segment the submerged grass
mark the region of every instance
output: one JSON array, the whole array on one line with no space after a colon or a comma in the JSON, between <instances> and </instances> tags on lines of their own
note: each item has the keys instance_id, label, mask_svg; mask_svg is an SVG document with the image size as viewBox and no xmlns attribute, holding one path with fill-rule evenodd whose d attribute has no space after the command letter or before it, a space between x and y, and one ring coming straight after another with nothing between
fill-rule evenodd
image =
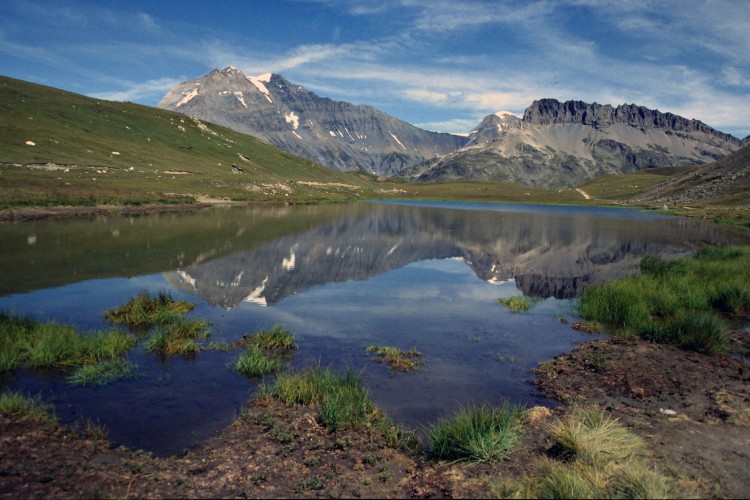
<instances>
[{"instance_id":1,"label":"submerged grass","mask_svg":"<svg viewBox=\"0 0 750 500\"><path fill-rule=\"evenodd\" d=\"M628 431L598 407L583 407L553 425L552 431L554 442L552 458L546 457L541 460L535 472L518 481L496 481L491 484L490 493L497 498L683 498L688 492L683 491L675 480L649 467L646 461L646 449L642 440Z\"/></svg>"},{"instance_id":2,"label":"submerged grass","mask_svg":"<svg viewBox=\"0 0 750 500\"><path fill-rule=\"evenodd\" d=\"M499 407L483 406L461 408L451 417L441 419L430 428L430 436L432 444L431 455L438 459L459 461L463 460L481 462L496 463L505 459L515 446L523 429L522 419L524 412L523 407L511 406L506 403Z\"/></svg>"},{"instance_id":3,"label":"submerged grass","mask_svg":"<svg viewBox=\"0 0 750 500\"><path fill-rule=\"evenodd\" d=\"M584 319L600 321L614 327L618 333L625 336L634 335L656 342L671 344L699 352L722 352L727 342L725 327L720 316L750 311L750 273L743 272L750 268L750 247L709 247L690 257L671 261L652 256L645 257L640 264L641 275L585 289L580 301L579 312Z\"/></svg>"},{"instance_id":4,"label":"submerged grass","mask_svg":"<svg viewBox=\"0 0 750 500\"><path fill-rule=\"evenodd\" d=\"M118 380L136 377L138 373L138 366L127 360L119 358L96 363L83 365L67 379L72 385L87 386L98 386L105 385Z\"/></svg>"},{"instance_id":5,"label":"submerged grass","mask_svg":"<svg viewBox=\"0 0 750 500\"><path fill-rule=\"evenodd\" d=\"M379 356L377 361L387 363L390 368L396 371L407 372L416 370L425 365L422 359L422 353L413 348L407 351L403 351L398 348L390 346L380 346L370 345L365 348L367 353Z\"/></svg>"}]
</instances>

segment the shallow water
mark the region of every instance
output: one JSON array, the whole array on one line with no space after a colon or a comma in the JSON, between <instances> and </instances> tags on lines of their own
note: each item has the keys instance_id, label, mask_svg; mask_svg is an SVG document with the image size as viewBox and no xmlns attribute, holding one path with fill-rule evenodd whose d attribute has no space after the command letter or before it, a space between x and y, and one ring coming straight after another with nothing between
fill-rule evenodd
<instances>
[{"instance_id":1,"label":"shallow water","mask_svg":"<svg viewBox=\"0 0 750 500\"><path fill-rule=\"evenodd\" d=\"M290 368L320 365L359 370L374 401L399 423L419 429L462 404L510 400L515 403L552 405L529 384L531 368L591 337L569 328L575 318L575 298L585 286L630 274L644 254L660 254L670 259L709 244L750 243L748 232L693 220L615 209L493 204L400 202L290 208L216 208L189 213L40 221L0 226L0 310L77 325L88 331L107 327L101 312L122 304L141 291L168 291L173 297L197 304L190 316L212 322L211 340L232 342L245 334L282 323L296 336L299 346ZM99 388L80 388L69 385L60 374L19 370L0 379L3 388L18 388L52 401L61 420L90 419L105 424L114 443L149 450L164 456L195 446L228 423L255 392L260 380L237 375L228 366L240 353L204 351L193 360L175 358L162 362L139 345L127 356L140 366L140 377ZM391 373L364 352L370 344L415 348L424 354L425 368L415 373ZM529 312L517 313L497 304L497 298L521 294L540 298Z\"/></svg>"}]
</instances>

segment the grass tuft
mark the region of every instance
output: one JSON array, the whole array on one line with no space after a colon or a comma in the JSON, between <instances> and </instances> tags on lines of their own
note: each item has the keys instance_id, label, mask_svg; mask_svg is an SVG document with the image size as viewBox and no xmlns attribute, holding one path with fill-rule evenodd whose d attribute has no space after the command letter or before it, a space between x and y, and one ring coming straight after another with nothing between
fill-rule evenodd
<instances>
[{"instance_id":1,"label":"grass tuft","mask_svg":"<svg viewBox=\"0 0 750 500\"><path fill-rule=\"evenodd\" d=\"M522 296L514 296L510 297L502 297L498 299L498 303L507 307L513 311L524 311L528 310L533 306L532 302L529 298Z\"/></svg>"},{"instance_id":2,"label":"grass tuft","mask_svg":"<svg viewBox=\"0 0 750 500\"><path fill-rule=\"evenodd\" d=\"M251 377L255 377L270 373L277 372L281 370L283 360L288 356L290 352L298 347L293 336L283 325L275 324L270 331L261 330L258 334L246 335L239 344L248 346L246 351L239 356L234 365L236 371Z\"/></svg>"},{"instance_id":3,"label":"grass tuft","mask_svg":"<svg viewBox=\"0 0 750 500\"><path fill-rule=\"evenodd\" d=\"M163 356L170 356L174 355L189 356L198 354L201 349L196 340L205 340L210 335L209 324L202 320L189 320L180 315L172 315L167 318L163 316L164 321L159 324L155 333L145 342L144 347L147 351L155 352Z\"/></svg>"},{"instance_id":4,"label":"grass tuft","mask_svg":"<svg viewBox=\"0 0 750 500\"><path fill-rule=\"evenodd\" d=\"M280 357L270 357L264 354L262 350L257 345L252 345L243 353L242 353L235 363L234 368L237 372L241 373L250 377L255 377L270 373L278 372L281 369L282 361Z\"/></svg>"},{"instance_id":5,"label":"grass tuft","mask_svg":"<svg viewBox=\"0 0 750 500\"><path fill-rule=\"evenodd\" d=\"M41 397L29 397L20 392L3 392L0 396L0 412L18 418L25 418L37 421L47 421L56 422L57 420L55 416L51 405L42 402Z\"/></svg>"},{"instance_id":6,"label":"grass tuft","mask_svg":"<svg viewBox=\"0 0 750 500\"><path fill-rule=\"evenodd\" d=\"M579 409L553 426L553 437L556 443L552 449L551 457L543 457L534 472L516 481L493 481L490 485L490 494L497 498L683 498L690 493L682 490L676 481L649 467L645 460L645 444L597 407L586 407Z\"/></svg>"},{"instance_id":7,"label":"grass tuft","mask_svg":"<svg viewBox=\"0 0 750 500\"><path fill-rule=\"evenodd\" d=\"M194 305L185 301L175 301L167 292L161 292L155 297L151 297L145 290L123 305L109 310L103 314L104 318L114 324L122 324L134 327L150 327L169 320L168 318L176 314L183 314L193 310Z\"/></svg>"},{"instance_id":8,"label":"grass tuft","mask_svg":"<svg viewBox=\"0 0 750 500\"><path fill-rule=\"evenodd\" d=\"M441 419L430 428L432 447L431 453L436 459L459 460L494 463L506 459L515 446L523 428L522 422L523 408L515 406L510 406L506 403L500 407L493 407L486 405L462 408L451 417Z\"/></svg>"},{"instance_id":9,"label":"grass tuft","mask_svg":"<svg viewBox=\"0 0 750 500\"><path fill-rule=\"evenodd\" d=\"M413 447L416 440L413 436L400 430L383 414L372 403L362 385L360 376L350 371L340 374L329 369L319 367L305 372L290 374L281 374L277 377L274 389L263 391L266 397L272 394L287 405L297 404L316 405L320 422L330 433L343 430L369 428L380 432L389 446L396 447Z\"/></svg>"}]
</instances>

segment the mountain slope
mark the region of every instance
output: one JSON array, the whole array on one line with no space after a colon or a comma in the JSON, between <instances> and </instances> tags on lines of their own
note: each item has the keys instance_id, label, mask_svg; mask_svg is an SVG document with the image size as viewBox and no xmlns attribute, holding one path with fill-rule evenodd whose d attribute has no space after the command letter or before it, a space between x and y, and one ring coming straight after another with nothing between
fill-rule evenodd
<instances>
[{"instance_id":1,"label":"mountain slope","mask_svg":"<svg viewBox=\"0 0 750 500\"><path fill-rule=\"evenodd\" d=\"M698 206L716 205L727 206L750 207L750 144L723 158L693 171L668 180L653 187L646 192L634 199L634 202L673 206L693 205Z\"/></svg>"},{"instance_id":2,"label":"mountain slope","mask_svg":"<svg viewBox=\"0 0 750 500\"><path fill-rule=\"evenodd\" d=\"M542 99L533 103L525 112L523 118L507 113L487 116L470 135L466 146L437 161L427 163L408 173L419 181L434 181L456 179L474 179L508 181L531 187L557 188L574 186L600 175L628 173L649 168L704 164L729 154L740 147L740 140L717 131L697 120L692 120L634 105L611 106L572 101L562 103L553 99Z\"/></svg>"},{"instance_id":3,"label":"mountain slope","mask_svg":"<svg viewBox=\"0 0 750 500\"><path fill-rule=\"evenodd\" d=\"M360 171L389 176L398 175L405 168L428 159L444 155L462 146L467 139L455 135L425 131L368 106L359 106L320 97L300 86L292 84L279 75L273 74L246 77L239 69L229 67L220 71L216 70L200 78L182 83L170 90L159 103L157 107L176 111L258 137L286 151L315 161L334 169L344 171Z\"/></svg>"},{"instance_id":4,"label":"mountain slope","mask_svg":"<svg viewBox=\"0 0 750 500\"><path fill-rule=\"evenodd\" d=\"M207 197L241 200L280 200L307 201L350 198L371 181L366 177L340 173L282 151L252 137L176 113L130 103L106 101L0 76L0 206L29 205L130 203L187 201Z\"/></svg>"}]
</instances>

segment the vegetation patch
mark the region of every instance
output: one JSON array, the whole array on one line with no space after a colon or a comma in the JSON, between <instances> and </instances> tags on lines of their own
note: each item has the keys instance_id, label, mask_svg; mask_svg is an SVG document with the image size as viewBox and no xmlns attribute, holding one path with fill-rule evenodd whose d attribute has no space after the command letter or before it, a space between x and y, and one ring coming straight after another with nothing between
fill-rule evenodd
<instances>
[{"instance_id":1,"label":"vegetation patch","mask_svg":"<svg viewBox=\"0 0 750 500\"><path fill-rule=\"evenodd\" d=\"M97 363L120 357L133 347L136 341L132 335L117 330L88 333L78 332L73 326L52 322L41 323L27 318L20 318L0 312L0 372L9 372L21 364L33 368L65 368Z\"/></svg>"},{"instance_id":2,"label":"vegetation patch","mask_svg":"<svg viewBox=\"0 0 750 500\"><path fill-rule=\"evenodd\" d=\"M646 449L642 440L628 431L598 407L583 407L572 413L568 418L553 425L552 434L555 443L546 457L542 459L535 472L518 481L494 482L489 489L493 496L500 498L684 498L685 494L675 480L651 468L646 462Z\"/></svg>"},{"instance_id":3,"label":"vegetation patch","mask_svg":"<svg viewBox=\"0 0 750 500\"><path fill-rule=\"evenodd\" d=\"M176 314L183 314L193 310L194 304L184 301L175 301L167 292L160 292L156 297L151 297L148 292L144 291L133 298L124 305L108 310L103 314L104 318L114 324L122 324L133 327L149 328L165 321L165 317L168 318Z\"/></svg>"},{"instance_id":4,"label":"vegetation patch","mask_svg":"<svg viewBox=\"0 0 750 500\"><path fill-rule=\"evenodd\" d=\"M523 422L524 408L516 406L511 406L506 403L499 407L494 407L487 405L461 408L451 417L441 419L430 428L430 436L432 444L431 453L436 459L446 460L496 463L506 459L515 446L523 430Z\"/></svg>"},{"instance_id":5,"label":"vegetation patch","mask_svg":"<svg viewBox=\"0 0 750 500\"><path fill-rule=\"evenodd\" d=\"M579 312L584 319L600 321L613 327L618 334L625 336L636 335L653 342L666 343L699 352L723 352L728 340L722 316L734 316L750 312L750 273L742 271L750 268L750 247L709 247L690 257L668 262L658 257L648 256L641 260L640 275L585 289L580 301Z\"/></svg>"},{"instance_id":6,"label":"vegetation patch","mask_svg":"<svg viewBox=\"0 0 750 500\"><path fill-rule=\"evenodd\" d=\"M290 352L298 347L293 336L283 325L275 324L270 331L262 330L256 334L246 335L238 344L242 346L247 346L247 350L241 354L235 363L234 369L239 372L251 377L255 377L270 373L278 372L281 368L285 358L289 357Z\"/></svg>"},{"instance_id":7,"label":"vegetation patch","mask_svg":"<svg viewBox=\"0 0 750 500\"><path fill-rule=\"evenodd\" d=\"M198 354L201 348L197 341L206 339L210 334L209 324L202 320L189 320L180 315L162 316L162 323L158 325L156 332L145 342L144 346L147 351L155 352L166 357L174 355L189 356Z\"/></svg>"},{"instance_id":8,"label":"vegetation patch","mask_svg":"<svg viewBox=\"0 0 750 500\"><path fill-rule=\"evenodd\" d=\"M403 351L395 347L387 346L380 346L370 345L365 348L367 353L377 355L376 362L385 363L392 369L396 371L407 372L416 370L424 366L424 362L422 358L422 353L413 348L407 351Z\"/></svg>"},{"instance_id":9,"label":"vegetation patch","mask_svg":"<svg viewBox=\"0 0 750 500\"><path fill-rule=\"evenodd\" d=\"M526 297L522 296L512 296L510 297L502 297L498 299L498 303L507 307L512 311L518 312L523 311L527 311L533 306L535 301Z\"/></svg>"},{"instance_id":10,"label":"vegetation patch","mask_svg":"<svg viewBox=\"0 0 750 500\"><path fill-rule=\"evenodd\" d=\"M381 433L389 446L397 448L416 448L418 441L414 435L399 428L373 404L362 385L360 376L350 371L338 373L326 368L317 367L303 372L278 375L274 388L266 388L260 392L266 396L276 397L287 405L301 404L316 406L319 423L330 432L367 429Z\"/></svg>"},{"instance_id":11,"label":"vegetation patch","mask_svg":"<svg viewBox=\"0 0 750 500\"><path fill-rule=\"evenodd\" d=\"M55 422L57 421L51 405L42 402L40 397L33 397L27 396L20 392L12 392L8 391L0 394L0 413L6 414L15 418Z\"/></svg>"},{"instance_id":12,"label":"vegetation patch","mask_svg":"<svg viewBox=\"0 0 750 500\"><path fill-rule=\"evenodd\" d=\"M120 358L107 360L98 363L84 365L80 368L67 379L72 385L88 386L94 386L105 385L114 381L136 377L138 373L138 366L127 360Z\"/></svg>"}]
</instances>

